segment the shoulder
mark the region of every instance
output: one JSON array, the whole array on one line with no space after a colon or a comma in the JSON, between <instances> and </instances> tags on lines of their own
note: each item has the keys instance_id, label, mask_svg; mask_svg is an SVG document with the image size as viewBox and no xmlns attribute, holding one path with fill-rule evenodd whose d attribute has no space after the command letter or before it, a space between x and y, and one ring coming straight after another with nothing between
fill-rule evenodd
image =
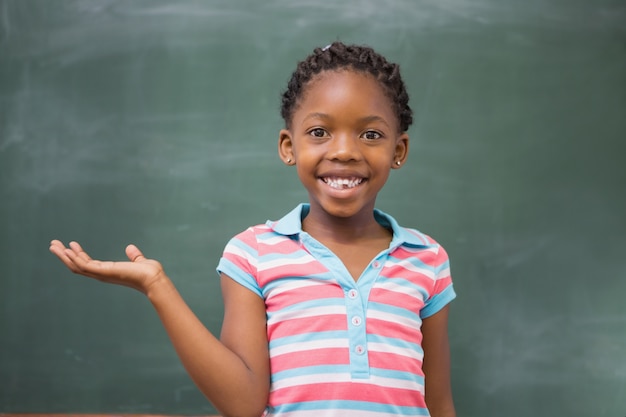
<instances>
[{"instance_id":1,"label":"shoulder","mask_svg":"<svg viewBox=\"0 0 626 417\"><path fill-rule=\"evenodd\" d=\"M436 252L442 251L445 252L441 244L428 234L422 232L416 228L401 226L394 217L380 210L375 210L375 216L377 220L381 225L390 229L393 231L394 239L397 243L409 248L413 248L417 251L424 250Z\"/></svg>"},{"instance_id":2,"label":"shoulder","mask_svg":"<svg viewBox=\"0 0 626 417\"><path fill-rule=\"evenodd\" d=\"M393 252L393 257L397 259L411 260L411 262L417 262L422 266L427 266L436 271L443 268L447 268L449 264L449 257L447 251L439 242L429 235L422 232L414 228L399 227L397 233L398 244Z\"/></svg>"},{"instance_id":3,"label":"shoulder","mask_svg":"<svg viewBox=\"0 0 626 417\"><path fill-rule=\"evenodd\" d=\"M440 243L431 236L418 230L418 229L406 227L401 227L402 230L419 241L419 243L425 246L430 246L443 247Z\"/></svg>"},{"instance_id":4,"label":"shoulder","mask_svg":"<svg viewBox=\"0 0 626 417\"><path fill-rule=\"evenodd\" d=\"M278 220L268 220L264 223L251 226L246 229L235 236L234 239L240 239L244 240L255 239L261 240L266 239L270 239L281 236L286 238L297 235L302 231L301 224L301 219L304 213L308 211L308 205L300 204L295 208Z\"/></svg>"},{"instance_id":5,"label":"shoulder","mask_svg":"<svg viewBox=\"0 0 626 417\"><path fill-rule=\"evenodd\" d=\"M249 227L236 235L229 241L226 248L226 252L233 250L244 251L249 255L261 258L278 253L290 253L298 250L301 247L297 244L298 240L297 235L285 235L275 230L271 222L265 224L261 224Z\"/></svg>"},{"instance_id":6,"label":"shoulder","mask_svg":"<svg viewBox=\"0 0 626 417\"><path fill-rule=\"evenodd\" d=\"M240 242L245 243L249 245L255 244L262 237L273 233L272 229L266 224L260 224L251 226L233 236L229 243Z\"/></svg>"},{"instance_id":7,"label":"shoulder","mask_svg":"<svg viewBox=\"0 0 626 417\"><path fill-rule=\"evenodd\" d=\"M418 251L425 251L442 256L447 257L447 253L443 245L433 237L414 228L404 227L398 227L402 231L399 233L404 241L404 246L412 248Z\"/></svg>"},{"instance_id":8,"label":"shoulder","mask_svg":"<svg viewBox=\"0 0 626 417\"><path fill-rule=\"evenodd\" d=\"M258 224L249 227L241 231L234 236L234 238L244 238L252 236L256 236L264 234L273 231L267 224Z\"/></svg>"}]
</instances>

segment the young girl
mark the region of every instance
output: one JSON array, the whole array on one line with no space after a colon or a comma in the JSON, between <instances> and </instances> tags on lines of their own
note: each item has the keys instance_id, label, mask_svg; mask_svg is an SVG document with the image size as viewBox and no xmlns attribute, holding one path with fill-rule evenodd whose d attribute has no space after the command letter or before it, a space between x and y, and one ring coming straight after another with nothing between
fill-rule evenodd
<instances>
[{"instance_id":1,"label":"young girl","mask_svg":"<svg viewBox=\"0 0 626 417\"><path fill-rule=\"evenodd\" d=\"M367 47L349 46L337 42L316 51L298 65L281 100L285 128L279 132L278 151L283 162L295 169L309 196L309 204L301 204L281 219L247 229L229 242L219 263L225 312L220 340L213 336L189 309L158 261L147 259L134 244L125 249L130 262L104 262L91 259L78 243L72 242L68 248L55 239L49 249L73 272L107 282L130 286L148 295L190 376L205 395L224 416L416 416L455 417L450 384L449 346L447 332L448 304L454 297L446 251L431 238L415 230L400 227L392 217L375 209L376 198L392 170L400 168L406 161L410 141L406 132L413 118L398 67Z\"/></svg>"}]
</instances>

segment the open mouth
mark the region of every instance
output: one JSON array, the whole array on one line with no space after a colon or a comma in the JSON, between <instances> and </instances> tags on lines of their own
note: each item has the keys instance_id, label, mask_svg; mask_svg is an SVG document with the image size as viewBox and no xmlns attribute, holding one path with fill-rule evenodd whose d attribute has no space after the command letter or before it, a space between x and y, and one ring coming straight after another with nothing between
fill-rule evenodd
<instances>
[{"instance_id":1,"label":"open mouth","mask_svg":"<svg viewBox=\"0 0 626 417\"><path fill-rule=\"evenodd\" d=\"M352 178L327 177L322 177L321 180L332 188L337 189L350 189L356 187L366 180L363 178L352 177Z\"/></svg>"}]
</instances>

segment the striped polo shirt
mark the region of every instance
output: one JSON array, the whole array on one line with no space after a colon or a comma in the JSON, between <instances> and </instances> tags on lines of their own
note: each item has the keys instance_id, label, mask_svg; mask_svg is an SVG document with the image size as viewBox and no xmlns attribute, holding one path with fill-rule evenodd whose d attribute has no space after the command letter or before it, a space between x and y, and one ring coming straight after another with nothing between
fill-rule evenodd
<instances>
[{"instance_id":1,"label":"striped polo shirt","mask_svg":"<svg viewBox=\"0 0 626 417\"><path fill-rule=\"evenodd\" d=\"M444 249L431 238L415 230L400 227L392 217L378 210L373 213L380 224L394 232L390 247L373 259L357 281L353 279L341 260L302 229L302 220L310 210L308 204L301 204L280 220L249 228L235 237L227 244L217 269L263 298L266 306L271 375L270 394L265 416L312 417L330 416L345 417L429 416L424 399L424 375L422 369L421 324L423 319L434 314L455 298L447 255Z\"/></svg>"}]
</instances>

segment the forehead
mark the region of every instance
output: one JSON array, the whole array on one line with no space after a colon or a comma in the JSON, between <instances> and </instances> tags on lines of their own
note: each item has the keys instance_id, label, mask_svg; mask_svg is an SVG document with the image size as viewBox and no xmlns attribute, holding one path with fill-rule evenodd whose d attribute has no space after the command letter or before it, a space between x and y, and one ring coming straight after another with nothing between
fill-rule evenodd
<instances>
[{"instance_id":1,"label":"forehead","mask_svg":"<svg viewBox=\"0 0 626 417\"><path fill-rule=\"evenodd\" d=\"M322 72L313 77L307 84L295 110L294 119L298 118L302 113L317 112L325 113L334 111L344 113L357 113L369 116L374 115L388 119L396 124L396 117L392 103L379 81L371 74L352 70L332 70Z\"/></svg>"}]
</instances>

